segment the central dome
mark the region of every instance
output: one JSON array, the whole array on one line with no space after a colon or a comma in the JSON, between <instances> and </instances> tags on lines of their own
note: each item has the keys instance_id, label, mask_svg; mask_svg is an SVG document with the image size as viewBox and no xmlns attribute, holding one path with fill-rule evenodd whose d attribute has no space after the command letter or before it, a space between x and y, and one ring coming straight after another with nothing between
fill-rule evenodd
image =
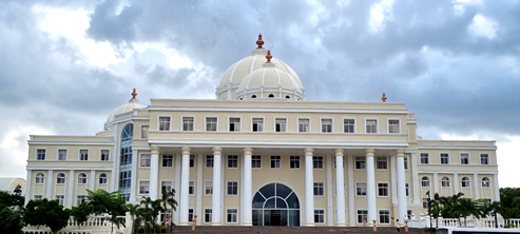
<instances>
[{"instance_id":1,"label":"central dome","mask_svg":"<svg viewBox=\"0 0 520 234\"><path fill-rule=\"evenodd\" d=\"M264 63L266 62L267 50L263 48L264 41L262 40L262 36L260 33L256 44L258 45L256 49L251 52L251 55L236 62L227 69L221 79L216 91L216 99L227 100L239 99L237 91L242 81L249 76L255 71L259 69L264 69ZM293 81L300 90L301 92L300 98L303 99L304 95L303 86L300 79L294 70L282 61L276 58L272 58L270 62L274 65L277 70L290 76Z\"/></svg>"}]
</instances>

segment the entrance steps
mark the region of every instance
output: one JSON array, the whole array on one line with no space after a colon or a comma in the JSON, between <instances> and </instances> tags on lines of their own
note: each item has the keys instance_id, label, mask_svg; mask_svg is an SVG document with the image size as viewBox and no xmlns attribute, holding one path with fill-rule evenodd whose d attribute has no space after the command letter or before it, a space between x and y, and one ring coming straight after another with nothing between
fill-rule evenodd
<instances>
[{"instance_id":1,"label":"entrance steps","mask_svg":"<svg viewBox=\"0 0 520 234\"><path fill-rule=\"evenodd\" d=\"M239 226L197 226L195 231L191 231L191 226L177 226L173 233L256 233L288 233L286 234L295 233L303 234L306 233L373 233L375 234L380 233L400 233L405 234L404 228L401 228L400 232L397 232L396 228L392 227L378 227L377 232L373 232L372 228L366 227L291 227L283 226L285 227L263 226L255 226L251 227ZM423 229L415 228L409 228L409 233L423 233Z\"/></svg>"}]
</instances>

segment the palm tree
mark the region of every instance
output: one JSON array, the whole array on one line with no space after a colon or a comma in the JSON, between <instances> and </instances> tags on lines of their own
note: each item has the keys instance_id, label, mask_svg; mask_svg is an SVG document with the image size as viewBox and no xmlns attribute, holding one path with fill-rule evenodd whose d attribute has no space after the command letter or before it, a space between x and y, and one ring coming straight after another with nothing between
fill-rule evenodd
<instances>
[{"instance_id":1,"label":"palm tree","mask_svg":"<svg viewBox=\"0 0 520 234\"><path fill-rule=\"evenodd\" d=\"M87 204L93 207L93 213L98 215L107 214L109 215L108 219L112 224L112 232L114 224L119 228L121 225L125 226L125 221L117 217L125 215L127 208L125 204L126 201L123 197L120 191L117 191L110 193L104 190L100 189L93 191L87 189L88 194L86 198L87 200Z\"/></svg>"},{"instance_id":2,"label":"palm tree","mask_svg":"<svg viewBox=\"0 0 520 234\"><path fill-rule=\"evenodd\" d=\"M175 212L178 204L176 200L175 199L175 190L167 191L166 190L164 187L162 191L162 196L161 198L163 205L164 210L166 211L170 210L171 211L170 213L172 216L174 210ZM171 208L172 209L168 209L168 204Z\"/></svg>"},{"instance_id":3,"label":"palm tree","mask_svg":"<svg viewBox=\"0 0 520 234\"><path fill-rule=\"evenodd\" d=\"M142 219L141 215L139 215L139 210L141 207L140 205L134 204L127 204L127 209L131 217L132 223L132 228L131 233L133 234L137 233L137 230L141 223Z\"/></svg>"},{"instance_id":4,"label":"palm tree","mask_svg":"<svg viewBox=\"0 0 520 234\"><path fill-rule=\"evenodd\" d=\"M141 205L145 206L143 208L142 206L141 215L142 215L145 222L146 223L151 223L153 233L155 234L155 227L157 222L157 218L161 212L164 212L164 208L163 208L161 203L162 203L161 199L153 200L149 197L143 197L141 201Z\"/></svg>"}]
</instances>

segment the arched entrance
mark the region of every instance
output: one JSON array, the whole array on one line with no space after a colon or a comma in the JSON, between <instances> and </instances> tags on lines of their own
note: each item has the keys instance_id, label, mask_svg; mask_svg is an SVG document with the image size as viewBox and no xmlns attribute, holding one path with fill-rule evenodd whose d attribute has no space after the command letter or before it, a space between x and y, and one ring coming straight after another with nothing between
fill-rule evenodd
<instances>
[{"instance_id":1,"label":"arched entrance","mask_svg":"<svg viewBox=\"0 0 520 234\"><path fill-rule=\"evenodd\" d=\"M278 183L271 183L260 188L253 197L252 209L253 217L253 226L300 226L300 206L298 197L290 188L285 185Z\"/></svg>"}]
</instances>

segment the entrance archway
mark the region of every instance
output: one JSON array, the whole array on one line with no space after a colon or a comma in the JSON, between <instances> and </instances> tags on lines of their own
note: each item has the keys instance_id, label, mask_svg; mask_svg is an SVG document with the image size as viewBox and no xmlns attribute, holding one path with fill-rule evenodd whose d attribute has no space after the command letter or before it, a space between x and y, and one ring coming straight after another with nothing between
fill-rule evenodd
<instances>
[{"instance_id":1,"label":"entrance archway","mask_svg":"<svg viewBox=\"0 0 520 234\"><path fill-rule=\"evenodd\" d=\"M254 195L252 204L253 222L253 226L300 226L300 204L297 196L292 189L287 186L280 183L271 183L260 188Z\"/></svg>"}]
</instances>

